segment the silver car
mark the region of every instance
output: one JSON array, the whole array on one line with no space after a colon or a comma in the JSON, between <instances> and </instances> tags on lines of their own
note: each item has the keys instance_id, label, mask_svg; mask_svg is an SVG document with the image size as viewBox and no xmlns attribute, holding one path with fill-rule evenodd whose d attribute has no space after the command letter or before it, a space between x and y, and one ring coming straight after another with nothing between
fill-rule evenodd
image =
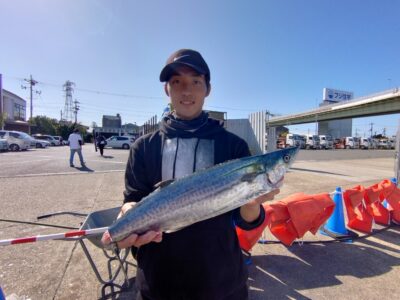
<instances>
[{"instance_id":1,"label":"silver car","mask_svg":"<svg viewBox=\"0 0 400 300\"><path fill-rule=\"evenodd\" d=\"M31 146L31 137L27 134L23 132L15 131L0 130L0 138L6 139L8 143L9 150L13 151L26 150L30 148Z\"/></svg>"},{"instance_id":2,"label":"silver car","mask_svg":"<svg viewBox=\"0 0 400 300\"><path fill-rule=\"evenodd\" d=\"M116 148L129 149L131 145L134 141L134 138L126 136L113 136L106 140L107 141L107 145L106 147Z\"/></svg>"},{"instance_id":3,"label":"silver car","mask_svg":"<svg viewBox=\"0 0 400 300\"><path fill-rule=\"evenodd\" d=\"M50 146L51 145L50 142L49 142L45 140L36 139L32 138L31 142L31 146L37 148L46 148Z\"/></svg>"}]
</instances>

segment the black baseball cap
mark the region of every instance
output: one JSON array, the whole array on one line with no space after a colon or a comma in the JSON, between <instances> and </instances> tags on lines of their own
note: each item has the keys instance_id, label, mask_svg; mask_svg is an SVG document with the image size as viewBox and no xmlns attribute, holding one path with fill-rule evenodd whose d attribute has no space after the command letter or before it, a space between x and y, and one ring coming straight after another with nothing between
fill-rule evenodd
<instances>
[{"instance_id":1,"label":"black baseball cap","mask_svg":"<svg viewBox=\"0 0 400 300\"><path fill-rule=\"evenodd\" d=\"M165 66L162 70L160 74L160 81L164 82L168 81L173 74L176 67L184 65L189 67L193 69L200 74L205 75L206 82L209 83L210 81L210 71L207 64L199 52L189 49L180 49L172 54L168 59Z\"/></svg>"}]
</instances>

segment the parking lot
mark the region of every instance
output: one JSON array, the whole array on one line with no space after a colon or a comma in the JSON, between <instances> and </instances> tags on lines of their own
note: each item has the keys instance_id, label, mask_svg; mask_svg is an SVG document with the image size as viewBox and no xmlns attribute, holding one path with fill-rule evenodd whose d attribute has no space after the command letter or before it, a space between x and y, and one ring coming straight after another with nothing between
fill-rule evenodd
<instances>
[{"instance_id":1,"label":"parking lot","mask_svg":"<svg viewBox=\"0 0 400 300\"><path fill-rule=\"evenodd\" d=\"M279 243L258 245L254 248L249 280L251 300L272 299L380 299L384 295L399 295L400 289L395 283L400 280L400 264L399 227L391 227L385 231L351 243L322 243L295 245L288 248ZM38 221L36 217L45 214L62 211L87 213L121 205L124 181L123 177L129 150L105 149L105 156L101 157L94 149L93 144L86 144L83 148L83 155L88 168L69 167L69 148L65 146L16 152L0 153L0 219L35 222L79 228L85 217L61 215ZM2 247L0 253L0 285L7 296L13 295L18 299L106 299L111 290L99 283L80 245L74 241L48 241L29 244ZM285 182L278 199L299 192L310 193L332 192L336 186L347 188L360 184L367 186L394 176L394 151L390 150L315 150L301 151L292 169L285 177ZM0 221L0 239L4 239L62 232L68 231L64 229ZM107 272L107 259L98 247L87 242L88 249L101 272ZM132 288L112 296L116 299L134 299L136 289ZM304 241L318 241L328 239L320 235L315 236L305 235ZM135 269L131 268L128 276L134 281ZM274 237L267 233L266 238L274 242ZM75 165L79 166L78 158L75 156ZM119 283L123 283L119 276Z\"/></svg>"}]
</instances>

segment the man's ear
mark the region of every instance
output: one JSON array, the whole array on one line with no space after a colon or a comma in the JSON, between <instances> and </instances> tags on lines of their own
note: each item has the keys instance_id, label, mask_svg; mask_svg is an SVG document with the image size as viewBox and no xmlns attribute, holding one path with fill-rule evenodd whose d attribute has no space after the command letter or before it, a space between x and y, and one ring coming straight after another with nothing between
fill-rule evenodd
<instances>
[{"instance_id":1,"label":"man's ear","mask_svg":"<svg viewBox=\"0 0 400 300\"><path fill-rule=\"evenodd\" d=\"M211 85L210 82L207 88L206 98L207 97L208 97L211 91Z\"/></svg>"},{"instance_id":2,"label":"man's ear","mask_svg":"<svg viewBox=\"0 0 400 300\"><path fill-rule=\"evenodd\" d=\"M168 90L168 85L167 87L168 83L165 83L164 88L164 90L167 96L169 97L170 96Z\"/></svg>"}]
</instances>

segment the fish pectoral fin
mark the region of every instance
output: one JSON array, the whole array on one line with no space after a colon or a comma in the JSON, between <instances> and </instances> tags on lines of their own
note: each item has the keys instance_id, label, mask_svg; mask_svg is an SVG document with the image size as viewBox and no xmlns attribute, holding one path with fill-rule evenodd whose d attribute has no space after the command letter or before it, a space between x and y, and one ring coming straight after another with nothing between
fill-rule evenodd
<instances>
[{"instance_id":1,"label":"fish pectoral fin","mask_svg":"<svg viewBox=\"0 0 400 300\"><path fill-rule=\"evenodd\" d=\"M250 173L246 174L241 177L241 181L250 182L251 182L260 174L254 173Z\"/></svg>"},{"instance_id":2,"label":"fish pectoral fin","mask_svg":"<svg viewBox=\"0 0 400 300\"><path fill-rule=\"evenodd\" d=\"M181 226L183 227L178 227L173 229L167 230L166 229L165 233L172 233L178 231L187 227L189 226Z\"/></svg>"},{"instance_id":3,"label":"fish pectoral fin","mask_svg":"<svg viewBox=\"0 0 400 300\"><path fill-rule=\"evenodd\" d=\"M160 188L160 189L165 187L169 185L175 181L174 179L168 179L170 180L161 181L154 185L155 190L156 189Z\"/></svg>"}]
</instances>

